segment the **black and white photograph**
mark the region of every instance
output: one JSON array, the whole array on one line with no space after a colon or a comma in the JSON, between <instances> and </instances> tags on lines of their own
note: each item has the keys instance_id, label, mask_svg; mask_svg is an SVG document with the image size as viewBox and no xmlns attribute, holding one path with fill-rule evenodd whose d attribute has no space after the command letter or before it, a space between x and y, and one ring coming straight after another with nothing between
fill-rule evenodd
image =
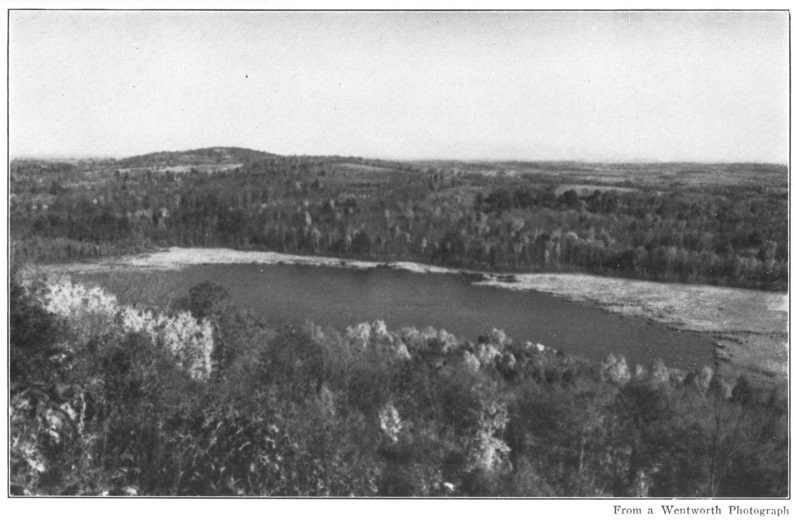
<instances>
[{"instance_id":1,"label":"black and white photograph","mask_svg":"<svg viewBox=\"0 0 794 520\"><path fill-rule=\"evenodd\" d=\"M625 518L684 515L751 517L790 515L789 215L790 211L790 12L786 10L414 10L42 8L18 6L7 13L7 260L7 498L21 508L56 497L155 498L424 498L456 503L469 498L593 500L596 515Z\"/></svg>"}]
</instances>

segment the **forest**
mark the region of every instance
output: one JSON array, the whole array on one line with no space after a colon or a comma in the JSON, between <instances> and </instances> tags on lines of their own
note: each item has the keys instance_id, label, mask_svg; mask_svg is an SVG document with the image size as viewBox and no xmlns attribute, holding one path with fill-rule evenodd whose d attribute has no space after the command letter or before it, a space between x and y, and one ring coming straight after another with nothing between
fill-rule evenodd
<instances>
[{"instance_id":1,"label":"forest","mask_svg":"<svg viewBox=\"0 0 794 520\"><path fill-rule=\"evenodd\" d=\"M353 323L341 330L309 323L274 324L235 304L225 288L205 281L162 304L125 303L121 294L24 269L26 265L83 261L173 247L223 247L387 262L412 261L475 271L508 272L578 272L629 278L783 291L788 290L788 173L785 166L762 164L615 164L429 161L399 162L347 157L282 156L239 148L211 148L116 159L48 160L15 158L10 165L9 396L10 495L128 496L633 497L786 497L789 493L788 381L760 384L717 361L688 373L657 361L631 367L620 354L601 360L584 359L531 341L514 341L503 330L483 330L478 338L461 338L434 327L393 329L382 321Z\"/></svg>"},{"instance_id":2,"label":"forest","mask_svg":"<svg viewBox=\"0 0 794 520\"><path fill-rule=\"evenodd\" d=\"M175 152L163 152L120 160L102 159L65 162L33 160L12 160L10 188L10 222L13 254L22 261L55 262L148 251L161 247L224 247L388 261L405 260L476 270L524 272L578 272L662 281L714 284L782 291L788 286L788 179L786 166L751 164L631 164L393 162L357 158L281 156L233 147Z\"/></svg>"},{"instance_id":3,"label":"forest","mask_svg":"<svg viewBox=\"0 0 794 520\"><path fill-rule=\"evenodd\" d=\"M382 322L364 323L339 331L307 324L273 327L233 305L222 287L206 282L192 288L168 309L147 309L119 304L114 295L65 280L40 281L15 277L10 285L10 491L12 495L179 496L373 496L458 497L472 496L781 497L788 496L788 406L785 390L756 389L741 377L730 382L711 366L687 373L657 363L629 368L622 357L612 356L600 363L573 357L532 342L517 343L496 329L471 342L432 328L391 330Z\"/></svg>"}]
</instances>

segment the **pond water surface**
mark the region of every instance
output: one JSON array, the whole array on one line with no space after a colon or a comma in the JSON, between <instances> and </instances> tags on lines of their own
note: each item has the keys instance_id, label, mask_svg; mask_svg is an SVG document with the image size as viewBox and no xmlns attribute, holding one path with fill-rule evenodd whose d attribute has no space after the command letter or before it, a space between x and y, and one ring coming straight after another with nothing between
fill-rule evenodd
<instances>
[{"instance_id":1,"label":"pond water surface","mask_svg":"<svg viewBox=\"0 0 794 520\"><path fill-rule=\"evenodd\" d=\"M531 291L515 291L473 284L471 280L457 274L431 274L381 268L363 270L320 266L239 264L192 265L179 270L161 272L135 271L73 275L74 280L94 281L115 292L120 287L137 287L160 300L186 295L190 287L208 280L225 287L238 305L251 309L272 324L311 322L340 329L365 321L384 320L390 330L406 326L421 328L429 325L473 341L493 328L503 329L514 340L538 342L562 351L601 360L611 353L624 355L631 365L662 359L667 366L685 369L699 368L712 362L712 345L710 335L675 330L640 318L609 313L590 304L570 302L547 294Z\"/></svg>"}]
</instances>

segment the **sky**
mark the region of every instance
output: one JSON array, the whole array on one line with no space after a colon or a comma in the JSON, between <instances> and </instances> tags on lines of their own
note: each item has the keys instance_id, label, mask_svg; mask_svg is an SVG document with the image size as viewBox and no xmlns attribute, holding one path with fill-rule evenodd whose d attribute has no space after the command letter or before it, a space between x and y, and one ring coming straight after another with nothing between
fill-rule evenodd
<instances>
[{"instance_id":1,"label":"sky","mask_svg":"<svg viewBox=\"0 0 794 520\"><path fill-rule=\"evenodd\" d=\"M402 159L503 159L526 160L789 162L789 21L787 12L342 12L11 11L9 31L9 115L11 155L122 156L214 146L241 146L280 154L341 155Z\"/></svg>"}]
</instances>

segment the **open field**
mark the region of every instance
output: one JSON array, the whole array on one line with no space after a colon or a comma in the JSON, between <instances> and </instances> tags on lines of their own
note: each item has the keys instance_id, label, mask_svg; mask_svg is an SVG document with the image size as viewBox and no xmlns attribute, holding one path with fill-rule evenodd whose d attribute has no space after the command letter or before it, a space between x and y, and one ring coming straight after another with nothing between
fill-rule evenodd
<instances>
[{"instance_id":1,"label":"open field","mask_svg":"<svg viewBox=\"0 0 794 520\"><path fill-rule=\"evenodd\" d=\"M622 193L629 193L639 191L635 189L616 186L606 185L573 184L572 184L560 184L554 191L555 196L560 196L567 191L574 190L579 197L587 197L593 195L596 191Z\"/></svg>"}]
</instances>

